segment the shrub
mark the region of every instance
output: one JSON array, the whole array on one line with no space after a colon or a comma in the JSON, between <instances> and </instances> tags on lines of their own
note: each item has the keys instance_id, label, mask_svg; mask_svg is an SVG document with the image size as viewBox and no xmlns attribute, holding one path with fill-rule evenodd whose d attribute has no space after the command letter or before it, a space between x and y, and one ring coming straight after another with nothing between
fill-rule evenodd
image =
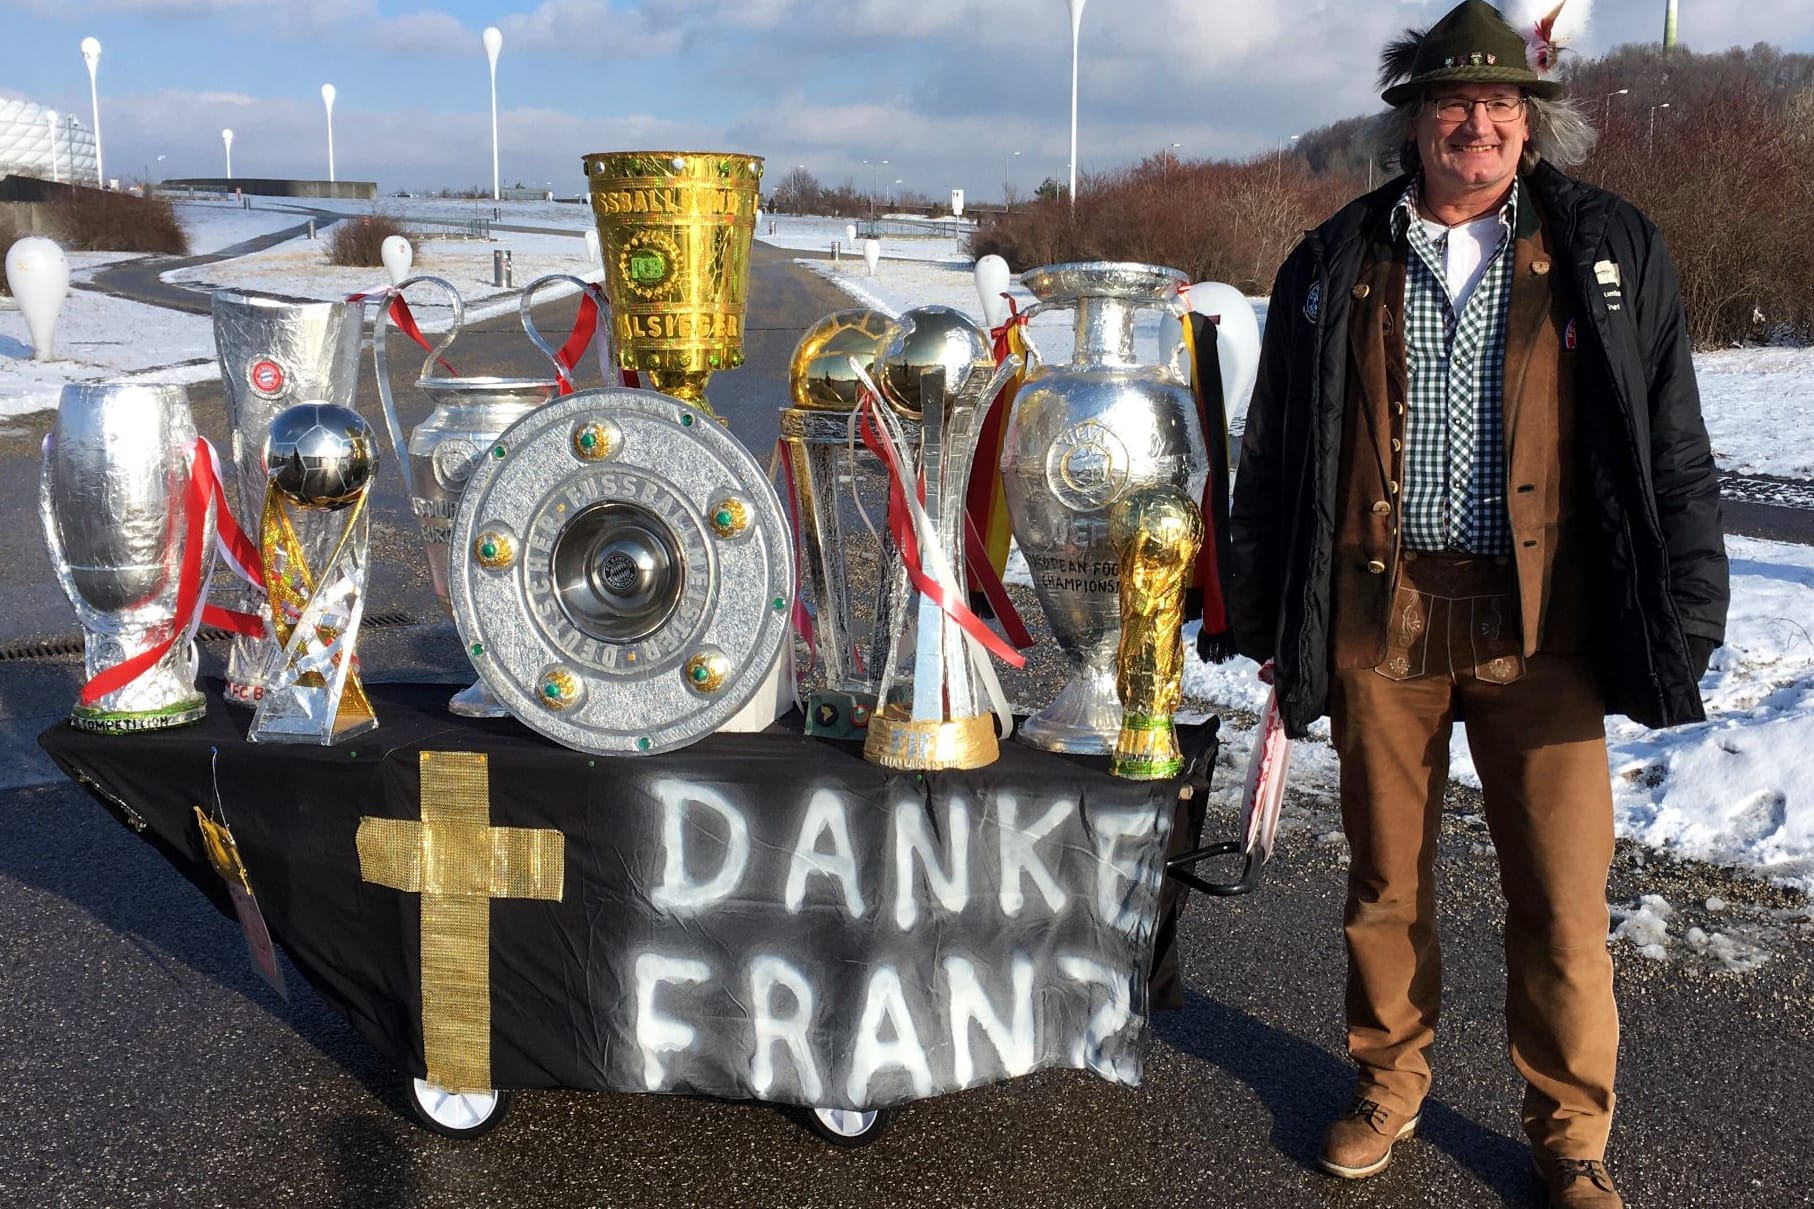
<instances>
[{"instance_id":1,"label":"shrub","mask_svg":"<svg viewBox=\"0 0 1814 1209\"><path fill-rule=\"evenodd\" d=\"M387 214L375 212L369 215L341 220L334 225L328 235L326 251L329 263L338 266L373 267L382 265L381 249L384 240L392 235L405 236L406 232L397 219Z\"/></svg>"},{"instance_id":2,"label":"shrub","mask_svg":"<svg viewBox=\"0 0 1814 1209\"><path fill-rule=\"evenodd\" d=\"M57 190L48 203L48 223L57 238L67 250L155 253L186 255L189 250L188 238L176 217L171 201L161 195L143 198L124 193L74 187Z\"/></svg>"}]
</instances>

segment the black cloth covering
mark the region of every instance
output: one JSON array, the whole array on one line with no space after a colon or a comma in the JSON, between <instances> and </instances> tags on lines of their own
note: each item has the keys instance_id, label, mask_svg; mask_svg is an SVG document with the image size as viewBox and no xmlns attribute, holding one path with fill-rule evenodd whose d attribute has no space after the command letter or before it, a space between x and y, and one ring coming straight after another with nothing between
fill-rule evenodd
<instances>
[{"instance_id":1,"label":"black cloth covering","mask_svg":"<svg viewBox=\"0 0 1814 1209\"><path fill-rule=\"evenodd\" d=\"M355 838L362 818L420 819L419 752L481 752L489 758L490 826L558 830L565 838L565 891L561 901L493 898L490 911L491 1066L494 1086L677 1091L848 1107L898 1103L930 1092L898 1071L882 1070L863 1095L846 1094L841 1072L864 1001L860 973L879 964L898 969L940 1092L955 1088L940 998L950 954L970 955L999 1003L1014 959L1034 962L1041 1065L1084 1065L1118 1082L1137 1083L1144 1050L1163 856L1195 842L1178 781L1134 783L1107 776L1106 759L1055 755L1008 741L993 766L965 773L895 773L862 761L860 745L803 737L795 716L758 735L714 735L681 752L642 758L598 758L554 745L512 720L464 719L445 712L451 685L369 685L381 728L335 747L248 743L249 713L226 706L212 684L206 720L179 730L120 736L88 734L58 723L39 739L60 765L230 914L229 900L206 859L192 808L218 803L235 837L271 931L315 990L401 1071L423 1076L420 895L362 880ZM748 816L750 876L711 913L673 919L650 908L650 887L663 879L662 804L677 792L715 796ZM747 958L774 951L821 972L819 1044L828 1084L816 1094L788 1082L748 1087ZM866 911L853 920L829 878L814 876L803 908L789 915L779 904L805 801L822 790L846 802ZM694 1049L663 1059L664 1077L656 1087L625 1015L634 1015L636 954L679 945L713 972L701 986L661 985L661 1010L698 1030ZM1028 906L1007 914L994 828L1006 800L1024 824L1062 799L1077 806L1045 843L1071 906L1045 915L1035 879L1012 877ZM929 837L949 858L960 820L968 823L969 900L941 915L928 875L888 846L922 805ZM1128 1020L1087 1047L1073 1044L1104 1012L1102 986L1046 984L1077 952L1122 970ZM1124 881L1101 881L1102 820L1151 817L1150 833L1113 849L1134 871ZM1191 765L1184 780L1202 785L1216 748L1214 722L1181 733ZM708 825L688 834L690 873L719 864L729 842ZM972 1084L1022 1072L993 1069L990 1044L976 1039ZM1121 895L1097 918L1102 884Z\"/></svg>"}]
</instances>

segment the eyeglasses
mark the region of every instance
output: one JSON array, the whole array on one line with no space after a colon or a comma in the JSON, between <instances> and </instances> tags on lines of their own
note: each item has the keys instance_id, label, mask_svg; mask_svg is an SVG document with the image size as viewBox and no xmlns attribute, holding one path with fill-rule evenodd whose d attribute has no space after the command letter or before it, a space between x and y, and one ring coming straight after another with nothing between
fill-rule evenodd
<instances>
[{"instance_id":1,"label":"eyeglasses","mask_svg":"<svg viewBox=\"0 0 1814 1209\"><path fill-rule=\"evenodd\" d=\"M1445 121L1464 122L1470 117L1475 106L1483 106L1487 116L1494 123L1506 123L1516 120L1523 112L1528 99L1522 96L1473 99L1456 96L1432 97L1429 103L1439 117Z\"/></svg>"}]
</instances>

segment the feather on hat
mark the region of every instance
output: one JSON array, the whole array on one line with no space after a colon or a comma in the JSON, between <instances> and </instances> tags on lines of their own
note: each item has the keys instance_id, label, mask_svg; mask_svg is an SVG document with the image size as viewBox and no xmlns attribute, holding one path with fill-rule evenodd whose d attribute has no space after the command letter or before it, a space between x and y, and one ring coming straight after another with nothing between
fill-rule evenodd
<instances>
[{"instance_id":1,"label":"feather on hat","mask_svg":"<svg viewBox=\"0 0 1814 1209\"><path fill-rule=\"evenodd\" d=\"M1562 87L1552 74L1565 43L1584 29L1590 0L1519 0L1531 9L1529 17L1520 16L1514 26L1484 0L1465 0L1424 32L1409 28L1383 48L1379 78L1383 101L1394 106L1414 99L1438 84L1499 83L1514 84L1530 95L1549 100L1559 94Z\"/></svg>"}]
</instances>

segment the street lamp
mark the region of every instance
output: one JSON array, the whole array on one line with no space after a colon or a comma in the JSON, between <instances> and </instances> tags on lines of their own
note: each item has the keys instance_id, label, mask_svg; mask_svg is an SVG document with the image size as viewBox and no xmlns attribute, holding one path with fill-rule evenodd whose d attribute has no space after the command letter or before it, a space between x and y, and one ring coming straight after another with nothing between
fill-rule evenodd
<instances>
[{"instance_id":1,"label":"street lamp","mask_svg":"<svg viewBox=\"0 0 1814 1209\"><path fill-rule=\"evenodd\" d=\"M898 204L899 187L902 185L903 181L897 178L893 183L890 194L889 204L891 208Z\"/></svg>"},{"instance_id":2,"label":"street lamp","mask_svg":"<svg viewBox=\"0 0 1814 1209\"><path fill-rule=\"evenodd\" d=\"M231 158L231 150L234 135L232 129L222 129L221 134L225 149L226 169L226 180L231 181L233 176Z\"/></svg>"},{"instance_id":3,"label":"street lamp","mask_svg":"<svg viewBox=\"0 0 1814 1209\"><path fill-rule=\"evenodd\" d=\"M45 114L50 136L51 163L53 174L53 183L60 183L60 172L58 164L57 135L59 117L55 110L47 110Z\"/></svg>"},{"instance_id":4,"label":"street lamp","mask_svg":"<svg viewBox=\"0 0 1814 1209\"><path fill-rule=\"evenodd\" d=\"M1650 107L1648 118L1647 152L1653 147L1654 141L1655 113L1659 109L1668 109L1671 103L1665 102Z\"/></svg>"},{"instance_id":5,"label":"street lamp","mask_svg":"<svg viewBox=\"0 0 1814 1209\"><path fill-rule=\"evenodd\" d=\"M326 109L327 123L328 179L331 184L335 181L332 117L333 106L337 93L334 85L326 83L321 86L321 96Z\"/></svg>"},{"instance_id":6,"label":"street lamp","mask_svg":"<svg viewBox=\"0 0 1814 1209\"><path fill-rule=\"evenodd\" d=\"M1626 95L1630 92L1629 88L1622 88L1606 94L1604 105L1603 125L1610 120L1610 104L1613 97Z\"/></svg>"},{"instance_id":7,"label":"street lamp","mask_svg":"<svg viewBox=\"0 0 1814 1209\"><path fill-rule=\"evenodd\" d=\"M1169 183L1169 165L1177 158L1176 154L1182 144L1174 142L1169 145L1169 151L1162 157L1162 183Z\"/></svg>"},{"instance_id":8,"label":"street lamp","mask_svg":"<svg viewBox=\"0 0 1814 1209\"><path fill-rule=\"evenodd\" d=\"M97 188L104 188L101 133L98 109L98 95L96 76L101 49L99 41L92 36L83 38L79 46L90 76L91 88L91 103L96 153L96 166Z\"/></svg>"},{"instance_id":9,"label":"street lamp","mask_svg":"<svg viewBox=\"0 0 1814 1209\"><path fill-rule=\"evenodd\" d=\"M1004 153L1004 204L1006 200L1006 194L1012 187L1011 160L1020 156L1022 152L1017 150L1010 153Z\"/></svg>"},{"instance_id":10,"label":"street lamp","mask_svg":"<svg viewBox=\"0 0 1814 1209\"><path fill-rule=\"evenodd\" d=\"M1072 37L1071 106L1070 139L1069 188L1070 205L1074 209L1076 196L1078 76L1080 24L1086 0L1067 0L1071 17Z\"/></svg>"},{"instance_id":11,"label":"street lamp","mask_svg":"<svg viewBox=\"0 0 1814 1209\"><path fill-rule=\"evenodd\" d=\"M483 31L482 40L488 59L490 76L494 201L500 200L499 163L497 110L496 73L497 62L503 39L499 29L492 25Z\"/></svg>"},{"instance_id":12,"label":"street lamp","mask_svg":"<svg viewBox=\"0 0 1814 1209\"><path fill-rule=\"evenodd\" d=\"M879 161L870 161L866 160L860 161L866 166L871 166L874 170L872 181L871 206L871 218L873 223L875 219L875 211L877 196L879 192L879 177L880 167L889 164L888 160L884 159Z\"/></svg>"}]
</instances>

